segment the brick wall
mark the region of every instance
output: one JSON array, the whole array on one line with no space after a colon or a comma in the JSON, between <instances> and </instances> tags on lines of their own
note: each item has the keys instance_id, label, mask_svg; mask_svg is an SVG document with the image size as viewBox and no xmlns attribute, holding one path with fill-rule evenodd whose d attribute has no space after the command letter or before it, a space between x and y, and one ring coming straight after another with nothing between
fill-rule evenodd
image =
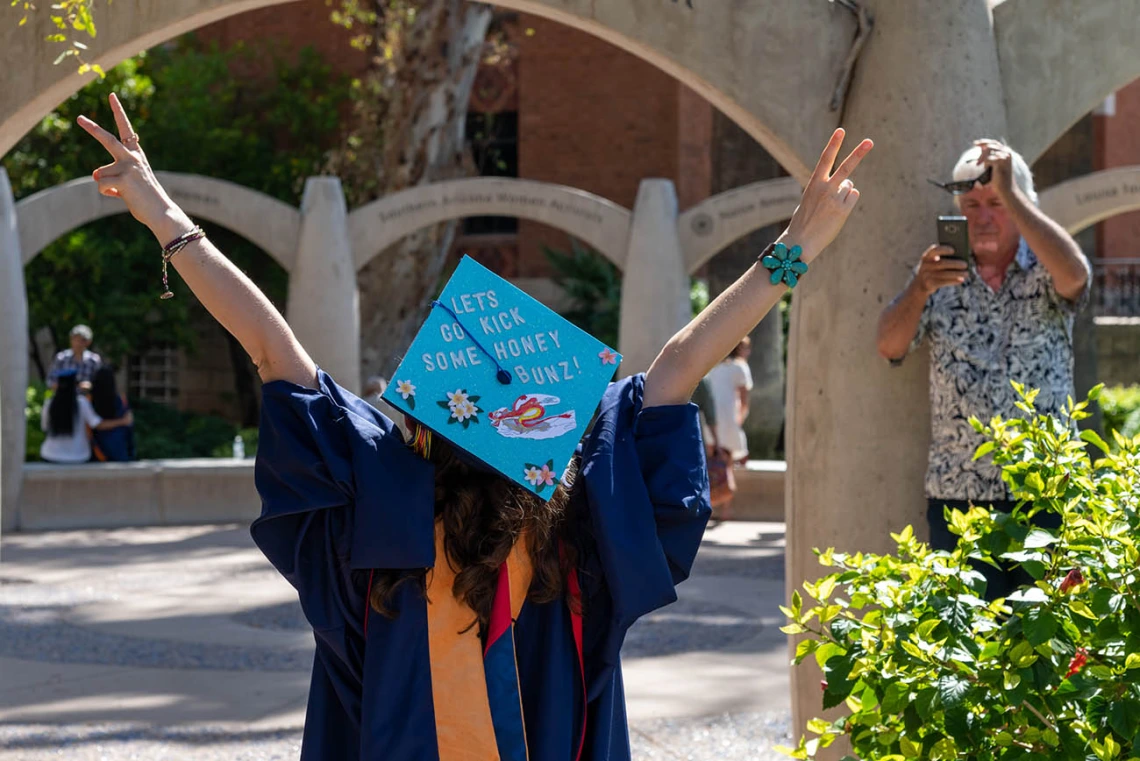
<instances>
[{"instance_id":1,"label":"brick wall","mask_svg":"<svg viewBox=\"0 0 1140 761\"><path fill-rule=\"evenodd\" d=\"M202 310L194 310L192 320L197 338L194 353L179 352L178 384L179 388L179 410L218 416L234 422L240 422L241 416L229 346L223 327ZM256 379L256 372L251 362L247 362L247 369ZM260 394L260 382L253 382L256 393Z\"/></svg>"},{"instance_id":2,"label":"brick wall","mask_svg":"<svg viewBox=\"0 0 1140 761\"><path fill-rule=\"evenodd\" d=\"M579 187L632 209L640 181L647 177L665 177L677 182L682 208L709 195L708 137L711 131L711 106L655 67L597 38L542 18L524 16L519 24L530 31L520 38L519 84L520 88L520 173L521 177ZM518 275L528 277L547 275L540 249L542 243L567 248L566 235L535 223L520 224L521 261Z\"/></svg>"},{"instance_id":3,"label":"brick wall","mask_svg":"<svg viewBox=\"0 0 1140 761\"><path fill-rule=\"evenodd\" d=\"M351 33L333 24L330 19L330 8L324 0L304 0L298 2L251 11L233 16L199 29L196 33L200 40L217 42L223 50L242 42L270 41L284 53L311 46L337 69L350 76L362 73L367 67L368 59L365 54L355 50L350 45Z\"/></svg>"},{"instance_id":4,"label":"brick wall","mask_svg":"<svg viewBox=\"0 0 1140 761\"><path fill-rule=\"evenodd\" d=\"M519 176L578 187L632 208L641 179L662 176L676 182L681 211L710 196L713 109L707 101L655 67L595 37L545 19L521 14L507 24L509 36L518 46L517 96L505 102L519 111ZM197 30L199 38L228 48L241 42L271 41L271 47L286 55L305 46L313 46L335 69L351 76L363 72L368 58L348 45L350 34L332 24L325 0L303 0L237 15ZM200 352L180 359L181 408L235 417L237 408L232 371L224 338L213 323L200 327ZM543 243L566 250L570 244L565 234L542 225L522 221L516 243L506 240L466 242L502 275L531 282L550 274L540 248ZM495 77L483 76L482 87L496 85Z\"/></svg>"},{"instance_id":5,"label":"brick wall","mask_svg":"<svg viewBox=\"0 0 1140 761\"><path fill-rule=\"evenodd\" d=\"M1140 131L1137 127L1140 122L1140 78L1116 92L1115 114L1111 116L1095 115L1097 144L1097 169L1140 164ZM1140 211L1109 218L1097 226L1098 256L1103 258L1120 257L1132 258L1140 257Z\"/></svg>"},{"instance_id":6,"label":"brick wall","mask_svg":"<svg viewBox=\"0 0 1140 761\"><path fill-rule=\"evenodd\" d=\"M678 142L679 161L675 179L680 210L684 211L707 199L712 194L714 108L708 101L691 89L678 82L678 109L679 113Z\"/></svg>"}]
</instances>

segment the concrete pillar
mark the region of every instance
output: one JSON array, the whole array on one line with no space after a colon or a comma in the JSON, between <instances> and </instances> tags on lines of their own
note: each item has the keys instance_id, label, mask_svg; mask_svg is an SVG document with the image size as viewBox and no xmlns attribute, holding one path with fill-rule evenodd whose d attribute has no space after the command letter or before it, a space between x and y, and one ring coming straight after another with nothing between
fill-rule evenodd
<instances>
[{"instance_id":1,"label":"concrete pillar","mask_svg":"<svg viewBox=\"0 0 1140 761\"><path fill-rule=\"evenodd\" d=\"M619 338L619 350L623 355L620 375L626 376L647 370L665 343L691 319L690 282L685 265L677 224L678 204L675 187L669 179L648 179L641 182L633 213L628 253L623 274Z\"/></svg>"},{"instance_id":2,"label":"concrete pillar","mask_svg":"<svg viewBox=\"0 0 1140 761\"><path fill-rule=\"evenodd\" d=\"M868 0L877 25L863 52L843 114L849 137L843 155L863 137L873 137L877 147L855 174L862 200L837 241L815 262L795 294L790 342L788 392L787 580L790 589L823 575L812 547L879 552L892 549L888 533L909 524L926 534L923 483L929 437L929 408L925 351L894 370L875 353L875 326L881 310L905 284L922 251L935 241L935 216L953 209L949 196L927 184L926 177L947 177L958 155L977 137L1006 135L1004 97L987 0L946 3L933 0ZM810 657L804 666L792 670L794 735L802 733L805 721L822 713L818 671Z\"/></svg>"},{"instance_id":3,"label":"concrete pillar","mask_svg":"<svg viewBox=\"0 0 1140 761\"><path fill-rule=\"evenodd\" d=\"M359 392L361 383L359 297L347 223L345 199L339 179L332 177L317 177L306 180L301 207L301 226L295 265L290 274L287 319L300 342L318 365L350 391Z\"/></svg>"},{"instance_id":4,"label":"concrete pillar","mask_svg":"<svg viewBox=\"0 0 1140 761\"><path fill-rule=\"evenodd\" d=\"M0 166L0 530L12 530L18 525L18 505L22 482L25 445L25 422L24 418L25 392L28 375L28 311L14 198L6 171Z\"/></svg>"}]
</instances>

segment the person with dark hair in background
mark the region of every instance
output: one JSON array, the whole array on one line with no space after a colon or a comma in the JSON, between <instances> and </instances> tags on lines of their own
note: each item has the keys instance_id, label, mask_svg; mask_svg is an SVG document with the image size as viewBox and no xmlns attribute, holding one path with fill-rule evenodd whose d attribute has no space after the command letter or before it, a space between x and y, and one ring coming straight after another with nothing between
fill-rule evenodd
<instances>
[{"instance_id":1,"label":"person with dark hair in background","mask_svg":"<svg viewBox=\"0 0 1140 761\"><path fill-rule=\"evenodd\" d=\"M96 413L90 401L78 392L77 373L75 369L67 369L57 375L55 392L44 404L41 416L41 427L47 436L40 449L40 456L44 461L62 464L84 463L91 460L92 454L87 428L93 431L108 431L133 424L133 417L128 410L124 416L113 419L104 419Z\"/></svg>"},{"instance_id":2,"label":"person with dark hair in background","mask_svg":"<svg viewBox=\"0 0 1140 761\"><path fill-rule=\"evenodd\" d=\"M91 402L96 415L104 419L118 419L126 417L131 411L125 397L118 394L115 378L114 368L105 364L96 371L91 382ZM100 461L124 462L135 459L133 423L108 430L93 429L92 447L94 459Z\"/></svg>"}]
</instances>

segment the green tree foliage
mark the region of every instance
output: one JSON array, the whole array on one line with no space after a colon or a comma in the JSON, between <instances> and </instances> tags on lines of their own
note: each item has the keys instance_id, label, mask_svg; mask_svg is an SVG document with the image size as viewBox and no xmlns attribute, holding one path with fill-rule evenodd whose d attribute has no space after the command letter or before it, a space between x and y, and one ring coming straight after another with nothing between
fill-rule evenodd
<instances>
[{"instance_id":1,"label":"green tree foliage","mask_svg":"<svg viewBox=\"0 0 1140 761\"><path fill-rule=\"evenodd\" d=\"M33 384L27 388L26 393L25 415L26 427L25 452L25 461L39 461L39 449L45 438L41 425L41 416L46 397L46 387L42 384Z\"/></svg>"},{"instance_id":2,"label":"green tree foliage","mask_svg":"<svg viewBox=\"0 0 1140 761\"><path fill-rule=\"evenodd\" d=\"M571 239L570 251L566 252L547 246L541 248L553 271L553 280L563 289L569 303L561 314L569 321L611 347L617 347L619 334L622 274L620 270L601 254L576 239ZM690 283L690 303L693 316L704 310L710 302L708 283L700 279L692 279Z\"/></svg>"},{"instance_id":3,"label":"green tree foliage","mask_svg":"<svg viewBox=\"0 0 1140 761\"><path fill-rule=\"evenodd\" d=\"M947 513L951 528L960 538L953 552L935 551L916 539L910 527L892 536L898 547L895 555L819 553L820 563L836 571L796 592L784 613L791 620L784 632L806 635L797 646L795 663L814 657L824 672L823 707L847 706L847 715L833 722L815 719L806 727L814 736L785 751L794 758L809 759L840 736L847 736L858 759L889 761L968 759L979 761L1124 760L1140 756L1140 573L1140 440L1115 433L1113 449L1091 430L1075 436L1073 422L1087 417L1087 403L1069 404L1062 419L1037 415L1032 405L1037 393L1018 387L1026 420L971 421L986 438L977 457L992 455L1019 506L1011 516L981 508ZM1001 600L984 602L984 578L971 563L1018 563L1035 581ZM1063 516L1060 530L1033 527L1031 517L1044 510ZM1104 452L1096 462L1089 461L1086 442Z\"/></svg>"},{"instance_id":4,"label":"green tree foliage","mask_svg":"<svg viewBox=\"0 0 1140 761\"><path fill-rule=\"evenodd\" d=\"M100 66L86 62L83 56L88 47L81 37L93 39L97 33L94 17L94 0L57 0L50 5L49 17L55 29L47 36L46 41L61 44L61 51L54 63L59 64L73 56L78 62L78 70L81 75L90 72L97 74L102 78L106 75ZM19 9L22 13L18 26L24 26L28 21L32 13L38 10L37 3L32 0L11 0L10 6Z\"/></svg>"},{"instance_id":5,"label":"green tree foliage","mask_svg":"<svg viewBox=\"0 0 1140 761\"><path fill-rule=\"evenodd\" d=\"M543 252L553 270L553 280L564 290L569 303L561 315L575 325L609 346L614 347L618 345L621 287L621 272L602 255L575 239L571 239L571 251L565 252L543 245Z\"/></svg>"},{"instance_id":6,"label":"green tree foliage","mask_svg":"<svg viewBox=\"0 0 1140 761\"><path fill-rule=\"evenodd\" d=\"M90 84L53 111L4 158L17 198L86 175L109 160L104 150L74 123L81 113L109 126L113 123L105 97L114 90L125 104L152 164L162 170L196 173L242 184L297 205L304 178L318 173L338 133L339 112L347 100L347 87L312 50L302 51L296 61L285 61L267 47L243 48L222 52L189 38L126 61L108 73L104 80ZM191 310L200 308L186 289L172 276L176 299L159 303L161 262L156 242L147 230L125 214L78 228L46 248L26 269L31 328L50 327L58 348L65 345L68 328L79 321L95 327L97 348L110 358L141 353L152 347L174 345L193 349ZM228 231L207 225L210 236L279 304L283 303L287 281L284 271L252 244Z\"/></svg>"}]
</instances>

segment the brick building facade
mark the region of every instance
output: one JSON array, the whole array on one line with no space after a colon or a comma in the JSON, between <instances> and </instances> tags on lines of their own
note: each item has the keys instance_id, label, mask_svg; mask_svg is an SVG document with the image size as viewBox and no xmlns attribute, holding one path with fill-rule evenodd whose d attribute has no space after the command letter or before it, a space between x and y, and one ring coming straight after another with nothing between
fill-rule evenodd
<instances>
[{"instance_id":1,"label":"brick building facade","mask_svg":"<svg viewBox=\"0 0 1140 761\"><path fill-rule=\"evenodd\" d=\"M483 66L473 91L468 128L480 173L539 180L582 188L632 209L641 179L654 176L674 181L682 211L722 189L716 168L731 164L741 145L715 139L718 118L710 104L681 83L644 61L600 39L549 20L516 13L502 13L497 22L514 52L495 66ZM197 31L200 38L228 47L242 41L271 39L285 51L311 45L335 68L351 76L364 71L367 57L349 46L349 33L331 23L325 0L304 0L235 16ZM1062 137L1034 167L1041 188L1098 169L1140 163L1140 79L1116 94L1114 114L1087 116ZM528 280L550 276L542 246L565 250L570 246L565 233L532 222L490 218L465 220L456 236L456 249L473 255L505 277ZM1080 237L1083 246L1098 258L1140 258L1140 212L1107 220ZM232 404L216 391L225 384L219 367L197 368L210 377L208 394L190 370L182 375L181 407L227 414ZM214 325L202 327L204 341L220 350L222 338ZM725 261L740 259L739 251L725 254Z\"/></svg>"},{"instance_id":2,"label":"brick building facade","mask_svg":"<svg viewBox=\"0 0 1140 761\"><path fill-rule=\"evenodd\" d=\"M660 176L674 180L682 210L710 195L712 106L684 85L644 61L586 33L543 19L522 14L506 13L499 24L515 53L501 65L481 68L472 96L469 137L487 130L499 158L506 158L507 169L486 165L485 172L576 186L632 208L641 179ZM284 49L312 46L338 70L350 76L362 73L367 65L366 56L348 46L350 34L331 23L325 0L306 0L234 16L196 31L199 38L227 48L242 41L272 39ZM548 274L540 247L567 248L566 235L541 224L523 221L516 224L465 224L456 246L482 249L486 262L506 277L534 278Z\"/></svg>"},{"instance_id":3,"label":"brick building facade","mask_svg":"<svg viewBox=\"0 0 1140 761\"><path fill-rule=\"evenodd\" d=\"M502 24L517 53L507 63L481 71L472 100L472 113L492 116L510 154L509 175L579 187L632 208L640 180L649 176L673 179L682 210L708 197L712 185L713 109L708 102L654 66L600 39L549 20L508 12ZM365 55L348 46L349 33L329 22L329 6L322 0L304 1L240 14L199 30L197 35L226 47L251 39L272 39L285 50L310 45L348 76L361 73L368 63ZM1115 94L1113 108L1099 109L1091 121L1091 140L1064 138L1073 150L1053 151L1038 168L1045 185L1093 169L1140 164L1140 83L1139 79ZM547 273L540 246L566 247L565 234L525 220L497 233L468 229L460 237L460 246L488 246L488 256L507 277L541 277ZM1098 225L1096 237L1097 258L1140 257L1140 211L1110 219ZM1072 129L1081 136L1090 136L1090 124L1084 121Z\"/></svg>"},{"instance_id":4,"label":"brick building facade","mask_svg":"<svg viewBox=\"0 0 1140 761\"><path fill-rule=\"evenodd\" d=\"M1094 146L1094 168L1098 170L1116 167L1140 165L1140 78L1116 92L1093 116ZM1106 220L1097 226L1097 256L1106 259L1140 259L1140 212L1132 212Z\"/></svg>"}]
</instances>

